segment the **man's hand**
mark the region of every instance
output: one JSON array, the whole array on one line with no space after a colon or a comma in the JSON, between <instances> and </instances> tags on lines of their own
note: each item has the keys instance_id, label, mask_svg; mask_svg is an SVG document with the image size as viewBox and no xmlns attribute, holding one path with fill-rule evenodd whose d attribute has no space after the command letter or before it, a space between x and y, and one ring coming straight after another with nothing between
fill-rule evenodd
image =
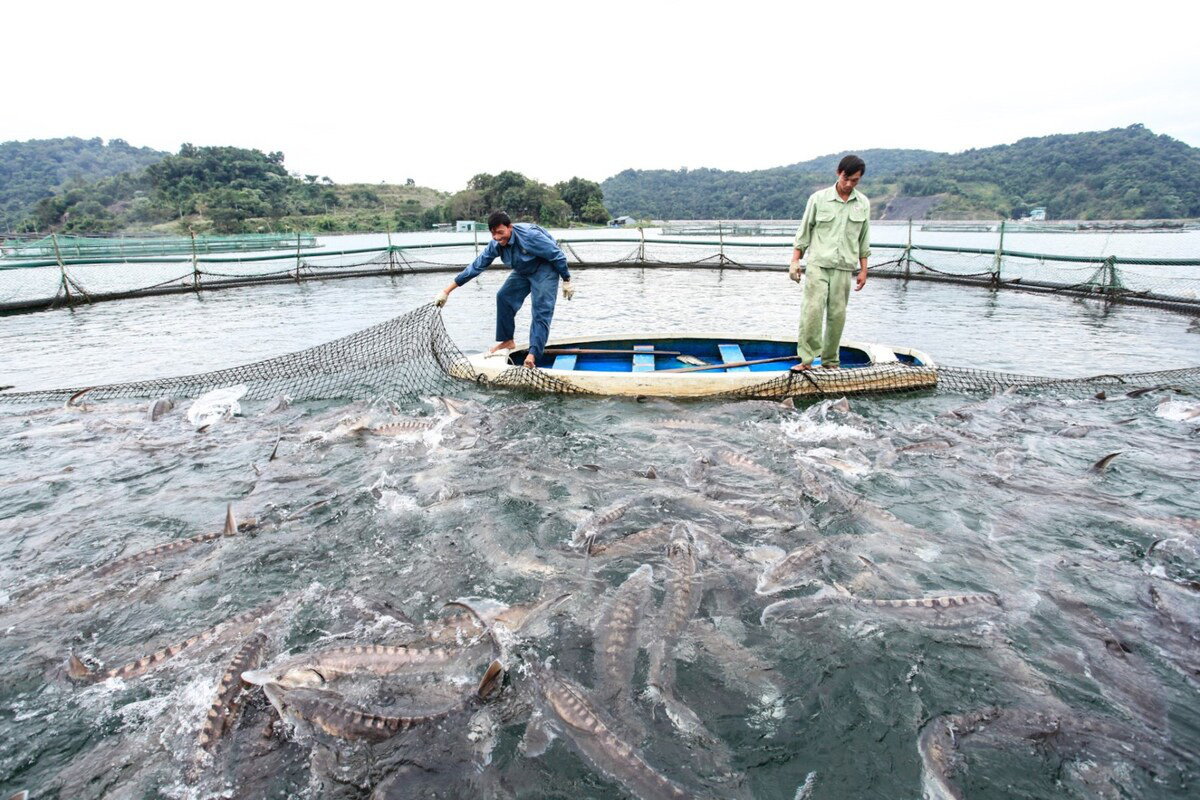
<instances>
[{"instance_id":1,"label":"man's hand","mask_svg":"<svg viewBox=\"0 0 1200 800\"><path fill-rule=\"evenodd\" d=\"M575 290L570 280L564 280L562 283L562 294L564 299L571 300L575 294Z\"/></svg>"},{"instance_id":2,"label":"man's hand","mask_svg":"<svg viewBox=\"0 0 1200 800\"><path fill-rule=\"evenodd\" d=\"M860 291L865 285L867 281L867 271L864 269L857 274L855 291Z\"/></svg>"},{"instance_id":3,"label":"man's hand","mask_svg":"<svg viewBox=\"0 0 1200 800\"><path fill-rule=\"evenodd\" d=\"M789 277L794 281L798 283L800 282L804 274L804 267L799 260L793 260L789 266Z\"/></svg>"},{"instance_id":4,"label":"man's hand","mask_svg":"<svg viewBox=\"0 0 1200 800\"><path fill-rule=\"evenodd\" d=\"M525 368L533 369L536 368L536 360L532 354L528 354L525 359L523 364Z\"/></svg>"},{"instance_id":5,"label":"man's hand","mask_svg":"<svg viewBox=\"0 0 1200 800\"><path fill-rule=\"evenodd\" d=\"M440 308L444 306L448 299L449 293L443 288L437 295L434 301L435 305Z\"/></svg>"}]
</instances>

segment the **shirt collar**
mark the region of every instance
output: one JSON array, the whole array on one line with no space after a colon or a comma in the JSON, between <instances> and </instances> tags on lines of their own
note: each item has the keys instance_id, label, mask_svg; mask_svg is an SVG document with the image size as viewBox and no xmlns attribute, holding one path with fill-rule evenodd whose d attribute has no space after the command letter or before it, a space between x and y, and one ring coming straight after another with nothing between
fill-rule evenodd
<instances>
[{"instance_id":1,"label":"shirt collar","mask_svg":"<svg viewBox=\"0 0 1200 800\"><path fill-rule=\"evenodd\" d=\"M849 197L844 202L838 193L836 183L830 189L832 193L831 198L836 202L848 203L857 201L859 194L856 188L852 189Z\"/></svg>"}]
</instances>

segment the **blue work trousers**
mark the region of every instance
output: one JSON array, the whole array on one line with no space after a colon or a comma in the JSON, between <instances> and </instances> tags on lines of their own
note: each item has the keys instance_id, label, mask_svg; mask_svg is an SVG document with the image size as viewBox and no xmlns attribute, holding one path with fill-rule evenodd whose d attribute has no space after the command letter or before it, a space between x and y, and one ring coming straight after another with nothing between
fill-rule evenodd
<instances>
[{"instance_id":1,"label":"blue work trousers","mask_svg":"<svg viewBox=\"0 0 1200 800\"><path fill-rule=\"evenodd\" d=\"M555 306L559 276L550 264L541 264L531 276L511 273L497 294L496 341L503 342L514 338L516 314L528 296L532 293L532 320L529 337L529 351L537 360L542 356L547 340Z\"/></svg>"}]
</instances>

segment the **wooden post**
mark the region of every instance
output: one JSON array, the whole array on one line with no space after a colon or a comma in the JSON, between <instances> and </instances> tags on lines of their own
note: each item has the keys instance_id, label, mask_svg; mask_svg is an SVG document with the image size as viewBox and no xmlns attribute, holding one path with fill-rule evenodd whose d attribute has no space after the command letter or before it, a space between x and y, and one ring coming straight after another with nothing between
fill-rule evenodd
<instances>
[{"instance_id":1,"label":"wooden post","mask_svg":"<svg viewBox=\"0 0 1200 800\"><path fill-rule=\"evenodd\" d=\"M907 244L903 256L905 277L907 280L910 276L911 252L912 246L912 221L911 216L908 220Z\"/></svg>"},{"instance_id":2,"label":"wooden post","mask_svg":"<svg viewBox=\"0 0 1200 800\"><path fill-rule=\"evenodd\" d=\"M192 255L193 277L193 286L195 291L199 292L200 288L200 276L198 268L197 259L196 237L193 229L188 228L191 238Z\"/></svg>"},{"instance_id":3,"label":"wooden post","mask_svg":"<svg viewBox=\"0 0 1200 800\"><path fill-rule=\"evenodd\" d=\"M297 232L297 243L296 266L295 278L296 282L301 282L301 237L299 232Z\"/></svg>"},{"instance_id":4,"label":"wooden post","mask_svg":"<svg viewBox=\"0 0 1200 800\"><path fill-rule=\"evenodd\" d=\"M389 222L387 231L388 251L388 268L389 272L393 271L395 263L390 228L390 224Z\"/></svg>"},{"instance_id":5,"label":"wooden post","mask_svg":"<svg viewBox=\"0 0 1200 800\"><path fill-rule=\"evenodd\" d=\"M640 241L638 251L638 260L639 264L645 264L645 241L644 228L640 225L638 226Z\"/></svg>"},{"instance_id":6,"label":"wooden post","mask_svg":"<svg viewBox=\"0 0 1200 800\"><path fill-rule=\"evenodd\" d=\"M475 255L477 259L479 255L478 227L477 229L477 223L473 220L471 221L474 240L474 245Z\"/></svg>"},{"instance_id":7,"label":"wooden post","mask_svg":"<svg viewBox=\"0 0 1200 800\"><path fill-rule=\"evenodd\" d=\"M57 261L60 268L60 288L65 294L68 305L71 303L70 282L67 276L64 263L58 243L56 234L52 233L51 237Z\"/></svg>"},{"instance_id":8,"label":"wooden post","mask_svg":"<svg viewBox=\"0 0 1200 800\"><path fill-rule=\"evenodd\" d=\"M999 285L1001 277L1002 260L1004 252L1003 248L1005 227L1005 221L1001 220L999 228L999 242L994 256L992 276L992 285Z\"/></svg>"}]
</instances>

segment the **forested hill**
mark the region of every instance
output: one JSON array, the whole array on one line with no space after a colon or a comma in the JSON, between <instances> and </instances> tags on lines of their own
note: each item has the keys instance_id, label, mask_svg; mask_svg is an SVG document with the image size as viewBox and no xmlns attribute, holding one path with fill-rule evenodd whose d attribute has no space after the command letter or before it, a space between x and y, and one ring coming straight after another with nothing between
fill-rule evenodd
<instances>
[{"instance_id":1,"label":"forested hill","mask_svg":"<svg viewBox=\"0 0 1200 800\"><path fill-rule=\"evenodd\" d=\"M0 143L0 231L16 226L29 214L40 199L51 196L66 185L93 181L127 171L137 170L161 160L167 153L132 146L121 139L112 139L106 145L101 138L84 139L73 137L20 142L14 141Z\"/></svg>"},{"instance_id":2,"label":"forested hill","mask_svg":"<svg viewBox=\"0 0 1200 800\"><path fill-rule=\"evenodd\" d=\"M1157 135L1139 124L1121 129L1023 139L1015 143L948 155L914 150L868 150L859 152L869 166L861 188L871 197L874 216L888 218L889 207L927 208L926 218L1019 218L1036 206L1046 207L1048 219L1141 219L1200 217L1200 150L1165 135ZM841 153L785 167L744 173L714 170L622 172L602 183L606 203L614 214L663 219L742 219L799 218L809 192L830 185Z\"/></svg>"},{"instance_id":3,"label":"forested hill","mask_svg":"<svg viewBox=\"0 0 1200 800\"><path fill-rule=\"evenodd\" d=\"M606 204L613 214L655 219L795 219L801 215L808 196L816 189L833 184L837 162L848 153L842 152L782 167L746 172L725 171L705 168L692 170L626 170L601 183ZM943 154L921 150L873 149L857 152L868 164L868 180L864 187L885 178L893 178L902 171L930 162Z\"/></svg>"}]
</instances>

